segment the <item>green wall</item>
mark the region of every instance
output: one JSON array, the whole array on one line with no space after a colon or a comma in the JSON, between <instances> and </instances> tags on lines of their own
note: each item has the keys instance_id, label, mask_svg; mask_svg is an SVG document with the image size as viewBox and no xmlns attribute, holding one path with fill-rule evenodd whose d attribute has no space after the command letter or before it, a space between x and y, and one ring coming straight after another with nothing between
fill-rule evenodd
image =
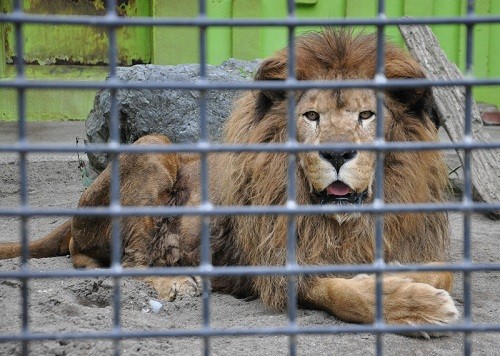
<instances>
[{"instance_id":1,"label":"green wall","mask_svg":"<svg viewBox=\"0 0 500 356\"><path fill-rule=\"evenodd\" d=\"M30 79L55 80L76 80L80 81L93 80L105 80L107 73L108 38L105 29L101 27L70 25L44 25L28 24L23 26L23 41L25 69L25 76ZM26 94L26 114L29 120L84 120L91 109L96 90L27 89ZM151 62L151 29L144 27L122 27L117 29L118 59L120 65L128 65ZM22 9L29 14L87 15L105 15L105 10L103 0L68 1L64 0L24 0ZM1 23L0 28L0 59L0 78L13 78L17 75L13 61L15 50L14 25L9 23ZM15 121L18 117L17 91L13 89L0 89L0 120ZM150 1L118 1L117 12L119 16L150 16L152 12ZM0 12L12 12L12 0L0 0Z\"/></svg>"},{"instance_id":2,"label":"green wall","mask_svg":"<svg viewBox=\"0 0 500 356\"><path fill-rule=\"evenodd\" d=\"M24 25L24 36L26 76L31 79L80 80L104 80L107 72L107 49L108 45L106 31L99 27L58 25ZM157 27L123 27L117 29L118 47L118 58L120 65L130 65L136 63L172 64L199 62L199 30L195 27ZM218 64L231 57L242 59L263 58L286 45L287 28L259 27L212 27L207 29L207 61L212 64ZM94 90L54 90L27 90L27 115L30 120L84 120L93 104ZM373 18L376 14L377 0L295 0L297 17L304 18ZM283 18L287 15L286 0L207 0L207 13L210 18ZM474 76L500 78L499 54L500 24L474 26ZM118 14L122 16L184 17L196 17L198 13L198 0L160 0L118 1ZM466 0L392 0L386 2L388 17L412 16L419 17L465 15ZM99 15L104 13L103 0L82 0L74 3L63 0L24 0L24 10L29 13L66 14L86 14ZM448 56L463 70L465 61L465 25L438 25L432 27ZM12 24L1 23L0 28L0 42L5 44L0 50L0 74L0 78L13 78L16 74L11 58L15 54ZM2 89L0 97L0 120L17 120L17 94L15 90ZM493 103L500 107L500 86L492 87L475 87L474 93L477 100ZM500 0L476 0L476 13L484 15L491 14L500 15ZM389 37L399 43L403 42L395 25L385 29ZM0 0L0 11L11 12L11 0ZM297 32L307 31L312 28L298 27Z\"/></svg>"}]
</instances>

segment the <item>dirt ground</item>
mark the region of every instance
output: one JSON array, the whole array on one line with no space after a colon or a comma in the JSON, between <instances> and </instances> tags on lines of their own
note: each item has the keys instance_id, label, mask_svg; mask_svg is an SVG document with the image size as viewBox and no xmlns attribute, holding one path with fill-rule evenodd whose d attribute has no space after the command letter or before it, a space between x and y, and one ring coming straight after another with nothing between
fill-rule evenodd
<instances>
[{"instance_id":1,"label":"dirt ground","mask_svg":"<svg viewBox=\"0 0 500 356\"><path fill-rule=\"evenodd\" d=\"M29 281L29 329L35 332L90 332L111 330L113 322L113 308L110 301L113 282L110 278L84 278L80 279L38 279ZM133 331L147 331L171 329L194 329L202 326L201 297L187 297L170 302L158 299L153 290L139 280L128 279L122 281L121 317L123 329ZM28 185L29 203L32 207L73 208L84 188L80 179L76 155L59 156L49 155L38 155L31 157L28 169ZM245 301L214 293L211 297L211 325L218 328L246 327L251 328L283 326L287 323L286 315L265 308L259 300ZM375 353L375 336L366 334L343 334L339 335L306 335L298 337L298 355L370 355ZM463 351L464 335L459 333L428 340L395 335L384 335L383 340L384 355L460 355ZM472 275L472 307L473 323L480 324L500 324L500 272L477 272ZM210 343L212 355L286 355L288 351L288 338L284 336L260 336L242 337L214 337ZM122 355L202 355L203 340L199 338L150 338L125 340L121 344ZM472 252L475 263L498 263L500 256L500 222L475 214L472 220ZM109 355L113 353L112 342L91 340L50 340L30 343L30 355ZM0 279L0 335L12 335L21 332L21 281ZM17 156L0 153L0 208L13 208L19 206L19 172ZM493 333L473 333L473 355L496 355L500 347L500 336ZM297 322L301 325L346 325L324 312L299 309ZM452 232L452 262L461 261L463 241L462 214L450 213ZM72 268L69 257L31 259L29 266L36 271L54 271ZM65 218L30 218L28 234L30 238L40 237L60 224ZM20 235L20 219L0 216L0 241L16 241ZM17 342L0 342L0 355L15 355L20 353L21 347ZM453 296L460 310L463 310L462 277L457 273ZM0 261L0 272L20 269L20 263L18 258ZM158 300L164 305L159 313L152 313L149 300ZM75 125L72 129L79 131L82 127Z\"/></svg>"}]
</instances>

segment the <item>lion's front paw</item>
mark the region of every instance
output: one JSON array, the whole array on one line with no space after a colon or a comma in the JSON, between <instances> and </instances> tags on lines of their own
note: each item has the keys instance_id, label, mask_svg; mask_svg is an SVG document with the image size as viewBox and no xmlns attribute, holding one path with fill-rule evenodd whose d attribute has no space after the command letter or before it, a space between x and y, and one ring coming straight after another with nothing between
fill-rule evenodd
<instances>
[{"instance_id":1,"label":"lion's front paw","mask_svg":"<svg viewBox=\"0 0 500 356\"><path fill-rule=\"evenodd\" d=\"M179 277L175 278L171 284L171 288L167 300L172 301L178 297L189 296L193 297L196 296L200 296L202 288L201 283L201 277L196 277L188 276L186 277Z\"/></svg>"},{"instance_id":2,"label":"lion's front paw","mask_svg":"<svg viewBox=\"0 0 500 356\"><path fill-rule=\"evenodd\" d=\"M427 324L442 325L454 323L459 319L460 314L452 298L447 291L435 288L433 286L423 283L404 283L400 288L399 287L383 305L387 308L386 317L386 322L390 323L416 325L417 324ZM434 336L439 336L439 333L435 334L429 334L421 331L417 336L427 337Z\"/></svg>"},{"instance_id":3,"label":"lion's front paw","mask_svg":"<svg viewBox=\"0 0 500 356\"><path fill-rule=\"evenodd\" d=\"M173 301L178 298L181 298L185 296L200 296L202 288L201 283L201 278L196 276L180 276L178 277L152 277L146 278L146 282L152 285L157 292L160 298L165 299L169 301Z\"/></svg>"}]
</instances>

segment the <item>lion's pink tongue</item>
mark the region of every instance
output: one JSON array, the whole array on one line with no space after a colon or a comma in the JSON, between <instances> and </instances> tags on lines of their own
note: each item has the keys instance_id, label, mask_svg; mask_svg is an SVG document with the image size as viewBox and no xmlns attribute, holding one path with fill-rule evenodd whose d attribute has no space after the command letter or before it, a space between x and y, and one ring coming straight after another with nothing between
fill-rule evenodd
<instances>
[{"instance_id":1,"label":"lion's pink tongue","mask_svg":"<svg viewBox=\"0 0 500 356\"><path fill-rule=\"evenodd\" d=\"M344 183L340 181L336 181L327 187L327 194L331 195L340 196L344 196L348 194L351 190L349 186Z\"/></svg>"}]
</instances>

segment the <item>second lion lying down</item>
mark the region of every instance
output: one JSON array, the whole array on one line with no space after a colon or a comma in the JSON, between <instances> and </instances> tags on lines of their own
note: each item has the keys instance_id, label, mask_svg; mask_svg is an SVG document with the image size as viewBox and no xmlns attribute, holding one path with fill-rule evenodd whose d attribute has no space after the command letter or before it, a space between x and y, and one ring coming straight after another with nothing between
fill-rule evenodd
<instances>
[{"instance_id":1,"label":"second lion lying down","mask_svg":"<svg viewBox=\"0 0 500 356\"><path fill-rule=\"evenodd\" d=\"M304 89L295 92L297 141L311 145L331 143L370 143L374 141L377 113L375 92L368 89ZM328 151L319 150L297 153L296 204L361 204L373 202L375 153L363 150ZM285 205L287 192L287 154L272 152L210 154L209 159L210 199L212 204L227 206L255 206ZM200 201L199 162L195 156L184 154L124 154L120 156L121 202L125 206L198 205ZM300 215L296 217L297 263L301 265L364 264L374 262L374 215L355 213ZM165 217L142 216L122 218L123 262L124 267L161 266L195 266L199 264L200 220L197 216ZM287 215L236 215L211 217L212 260L214 265L282 266L286 263ZM377 47L376 35L355 35L346 31L326 30L298 37L296 44L296 76L298 80L318 80L369 79L374 77ZM450 295L452 275L447 272L384 274L384 318L387 323L404 324L447 324L457 320L458 312ZM446 213L394 213L384 215L384 257L386 262L415 263L440 263L446 261L449 241ZM438 152L430 151L392 151L386 153L384 164L384 201L388 203L438 203L443 201L448 172ZM374 321L375 289L374 276L306 275L298 277L298 298L301 305L325 310L347 322L370 323ZM287 141L287 95L285 91L259 90L248 92L241 97L225 128L225 141L230 144L282 143ZM75 216L45 237L30 244L31 257L47 257L70 252L75 267L94 268L108 266L110 257L110 218ZM437 123L433 116L430 90L421 88L387 90L384 99L385 137L387 141L437 141ZM283 310L287 303L287 281L285 276L258 276L220 277L213 280L213 289L239 296L257 296L268 306ZM386 78L424 78L422 70L407 53L388 43L385 49ZM109 206L110 171L109 166L82 195L78 206ZM287 76L287 50L282 50L262 63L256 75L256 80L285 80ZM198 288L195 279L158 277L149 279L161 296L167 296L179 289ZM19 243L0 245L0 258L19 256ZM135 144L169 144L165 136L152 135L139 139Z\"/></svg>"}]
</instances>

